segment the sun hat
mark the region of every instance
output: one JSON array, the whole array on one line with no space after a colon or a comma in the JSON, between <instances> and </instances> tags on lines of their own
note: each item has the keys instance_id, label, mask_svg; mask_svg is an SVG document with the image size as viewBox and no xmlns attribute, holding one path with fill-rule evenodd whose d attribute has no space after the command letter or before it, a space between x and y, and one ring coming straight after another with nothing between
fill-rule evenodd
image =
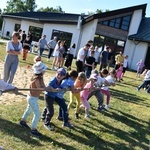
<instances>
[{"instance_id":1,"label":"sun hat","mask_svg":"<svg viewBox=\"0 0 150 150\"><path fill-rule=\"evenodd\" d=\"M57 73L62 75L65 76L67 72L66 71L64 68L59 68L57 71Z\"/></svg>"},{"instance_id":2,"label":"sun hat","mask_svg":"<svg viewBox=\"0 0 150 150\"><path fill-rule=\"evenodd\" d=\"M39 61L35 63L32 68L35 75L36 74L40 74L46 71L47 69L47 67L43 62Z\"/></svg>"},{"instance_id":3,"label":"sun hat","mask_svg":"<svg viewBox=\"0 0 150 150\"><path fill-rule=\"evenodd\" d=\"M98 75L100 73L96 70L92 70L91 73L91 74L95 74Z\"/></svg>"},{"instance_id":4,"label":"sun hat","mask_svg":"<svg viewBox=\"0 0 150 150\"><path fill-rule=\"evenodd\" d=\"M94 79L97 80L97 74L91 74L90 79Z\"/></svg>"}]
</instances>

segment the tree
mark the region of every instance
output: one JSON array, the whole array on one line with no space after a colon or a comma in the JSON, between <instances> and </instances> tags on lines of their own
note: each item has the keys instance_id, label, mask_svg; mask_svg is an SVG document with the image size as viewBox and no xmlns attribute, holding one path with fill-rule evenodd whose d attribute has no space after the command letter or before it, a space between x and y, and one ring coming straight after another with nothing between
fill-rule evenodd
<instances>
[{"instance_id":1,"label":"tree","mask_svg":"<svg viewBox=\"0 0 150 150\"><path fill-rule=\"evenodd\" d=\"M63 12L62 8L61 7L61 6L56 7L58 8L48 7L44 8L42 7L37 10L39 12Z\"/></svg>"},{"instance_id":2,"label":"tree","mask_svg":"<svg viewBox=\"0 0 150 150\"><path fill-rule=\"evenodd\" d=\"M5 13L9 13L22 12L30 11L34 11L37 6L35 2L35 0L9 0L8 2L7 0L7 5L5 9L4 10Z\"/></svg>"}]
</instances>

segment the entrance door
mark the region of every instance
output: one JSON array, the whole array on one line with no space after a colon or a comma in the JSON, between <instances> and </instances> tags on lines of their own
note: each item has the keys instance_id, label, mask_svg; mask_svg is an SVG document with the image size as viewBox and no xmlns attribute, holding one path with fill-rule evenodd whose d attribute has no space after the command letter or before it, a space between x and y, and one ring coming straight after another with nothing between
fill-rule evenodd
<instances>
[{"instance_id":1,"label":"entrance door","mask_svg":"<svg viewBox=\"0 0 150 150\"><path fill-rule=\"evenodd\" d=\"M146 57L145 62L145 66L149 68L150 68L150 45L148 48Z\"/></svg>"}]
</instances>

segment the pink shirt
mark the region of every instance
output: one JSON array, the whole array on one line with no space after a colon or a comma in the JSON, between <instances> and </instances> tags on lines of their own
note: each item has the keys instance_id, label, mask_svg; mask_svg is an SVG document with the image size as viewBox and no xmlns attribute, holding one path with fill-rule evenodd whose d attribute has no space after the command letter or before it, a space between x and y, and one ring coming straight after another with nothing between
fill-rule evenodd
<instances>
[{"instance_id":1,"label":"pink shirt","mask_svg":"<svg viewBox=\"0 0 150 150\"><path fill-rule=\"evenodd\" d=\"M84 90L80 92L80 97L81 97L85 100L87 100L88 96L89 96L90 92L89 90ZM87 83L84 87L85 88L89 88L90 90L91 86L91 82Z\"/></svg>"}]
</instances>

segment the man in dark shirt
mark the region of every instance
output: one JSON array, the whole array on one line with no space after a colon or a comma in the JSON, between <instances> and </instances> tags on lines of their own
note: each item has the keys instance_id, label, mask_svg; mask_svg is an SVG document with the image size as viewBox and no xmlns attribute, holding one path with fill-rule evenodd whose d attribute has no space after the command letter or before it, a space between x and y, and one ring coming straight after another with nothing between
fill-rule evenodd
<instances>
[{"instance_id":1,"label":"man in dark shirt","mask_svg":"<svg viewBox=\"0 0 150 150\"><path fill-rule=\"evenodd\" d=\"M106 47L106 50L102 51L101 55L100 58L101 56L100 66L100 70L102 70L102 69L107 67L108 59L108 54L109 56L108 50L109 52L109 47Z\"/></svg>"},{"instance_id":2,"label":"man in dark shirt","mask_svg":"<svg viewBox=\"0 0 150 150\"><path fill-rule=\"evenodd\" d=\"M95 60L94 55L95 51L91 51L90 54L91 55L86 58L86 63L85 61L86 68L85 73L87 78L89 78L91 74L91 71L94 69L95 65Z\"/></svg>"}]
</instances>

